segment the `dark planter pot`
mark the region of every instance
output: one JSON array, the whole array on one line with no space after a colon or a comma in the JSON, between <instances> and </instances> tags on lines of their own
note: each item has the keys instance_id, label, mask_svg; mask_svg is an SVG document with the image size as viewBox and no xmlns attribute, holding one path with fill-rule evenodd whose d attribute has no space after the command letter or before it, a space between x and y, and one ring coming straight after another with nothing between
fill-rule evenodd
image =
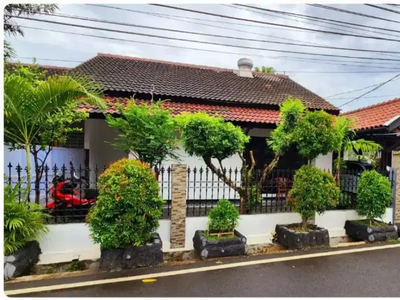
<instances>
[{"instance_id":1,"label":"dark planter pot","mask_svg":"<svg viewBox=\"0 0 400 300\"><path fill-rule=\"evenodd\" d=\"M385 241L389 239L397 239L399 236L398 227L395 225L389 225L382 227L374 227L358 223L357 221L351 221L347 220L345 224L345 230L347 235L352 238L356 240L373 242L378 241Z\"/></svg>"},{"instance_id":2,"label":"dark planter pot","mask_svg":"<svg viewBox=\"0 0 400 300\"><path fill-rule=\"evenodd\" d=\"M315 226L314 230L306 232L296 232L290 228L301 225L299 224L290 224L286 225L276 225L277 242L282 245L286 247L290 250L294 250L319 246L329 246L330 244L329 234L328 230L320 227Z\"/></svg>"},{"instance_id":3,"label":"dark planter pot","mask_svg":"<svg viewBox=\"0 0 400 300\"><path fill-rule=\"evenodd\" d=\"M234 230L235 237L230 238L226 239L216 240L208 240L204 235L202 230L197 230L193 238L194 247L196 251L202 259L207 258L246 255L248 252L247 239L241 234L238 231Z\"/></svg>"},{"instance_id":4,"label":"dark planter pot","mask_svg":"<svg viewBox=\"0 0 400 300\"><path fill-rule=\"evenodd\" d=\"M39 259L39 255L41 254L41 250L37 241L32 241L27 243L24 247L17 251L12 255L4 257L4 278L7 280L23 275L28 275L31 269L34 265L38 263Z\"/></svg>"},{"instance_id":5,"label":"dark planter pot","mask_svg":"<svg viewBox=\"0 0 400 300\"><path fill-rule=\"evenodd\" d=\"M394 224L396 225L398 229L398 234L400 238L400 223L396 223L398 224Z\"/></svg>"},{"instance_id":6,"label":"dark planter pot","mask_svg":"<svg viewBox=\"0 0 400 300\"><path fill-rule=\"evenodd\" d=\"M150 242L145 245L137 246L131 246L124 249L101 249L100 266L100 271L116 271L141 267L147 267L156 266L163 262L162 242L159 235L156 233L154 233Z\"/></svg>"}]
</instances>

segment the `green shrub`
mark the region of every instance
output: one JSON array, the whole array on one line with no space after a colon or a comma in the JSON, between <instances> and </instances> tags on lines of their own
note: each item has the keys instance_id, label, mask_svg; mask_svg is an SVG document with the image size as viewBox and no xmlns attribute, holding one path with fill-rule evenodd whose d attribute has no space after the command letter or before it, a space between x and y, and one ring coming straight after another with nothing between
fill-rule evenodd
<instances>
[{"instance_id":1,"label":"green shrub","mask_svg":"<svg viewBox=\"0 0 400 300\"><path fill-rule=\"evenodd\" d=\"M334 126L334 120L333 116L323 111L315 111L313 112L308 112L300 121L296 127L294 133L294 138L300 155L306 158L310 161L320 155L324 155L336 149L340 139Z\"/></svg>"},{"instance_id":2,"label":"green shrub","mask_svg":"<svg viewBox=\"0 0 400 300\"><path fill-rule=\"evenodd\" d=\"M45 223L47 216L43 211L40 205L24 202L19 203L17 199L20 188L19 183L13 187L9 185L6 185L4 191L4 255L11 255L19 249L23 247L27 242L39 240L43 234L47 232L47 227Z\"/></svg>"},{"instance_id":3,"label":"green shrub","mask_svg":"<svg viewBox=\"0 0 400 300\"><path fill-rule=\"evenodd\" d=\"M330 173L311 166L304 165L295 173L293 187L289 193L291 200L289 204L293 206L295 212L299 213L302 217L303 223L303 227L306 227L307 220L315 216L315 212L321 214L327 209L335 207L338 201L340 190L336 185L334 178Z\"/></svg>"},{"instance_id":4,"label":"green shrub","mask_svg":"<svg viewBox=\"0 0 400 300\"><path fill-rule=\"evenodd\" d=\"M164 200L160 197L158 183L153 172L148 165L137 160L126 159L124 158L112 164L103 172L99 178L99 195L96 204L90 211L87 218L92 235L94 241L100 244L103 249L112 248L122 248L132 245L141 245L150 241L151 235L159 226L159 219L162 215L163 206Z\"/></svg>"},{"instance_id":5,"label":"green shrub","mask_svg":"<svg viewBox=\"0 0 400 300\"><path fill-rule=\"evenodd\" d=\"M389 179L380 174L374 170L370 171L364 171L362 174L357 187L357 197L356 210L359 215L364 216L369 220L372 220L376 218L381 218L385 214L386 210L390 203L392 199L392 191Z\"/></svg>"},{"instance_id":6,"label":"green shrub","mask_svg":"<svg viewBox=\"0 0 400 300\"><path fill-rule=\"evenodd\" d=\"M227 200L220 200L216 206L209 212L208 219L209 219L208 223L209 231L212 233L231 232L237 227L239 218L239 212L236 207L232 203Z\"/></svg>"}]
</instances>

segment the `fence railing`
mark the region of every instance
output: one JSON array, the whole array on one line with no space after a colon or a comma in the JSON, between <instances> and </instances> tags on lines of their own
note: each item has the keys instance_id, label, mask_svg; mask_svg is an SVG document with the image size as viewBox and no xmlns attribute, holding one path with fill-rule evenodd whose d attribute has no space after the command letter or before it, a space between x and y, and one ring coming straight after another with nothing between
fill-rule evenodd
<instances>
[{"instance_id":1,"label":"fence railing","mask_svg":"<svg viewBox=\"0 0 400 300\"><path fill-rule=\"evenodd\" d=\"M97 181L100 174L106 168L97 166L93 169L69 166L71 167L53 165L50 169L47 165L43 170L41 180L35 185L35 174L33 174L31 185L31 192L28 198L30 202L37 202L51 214L51 223L61 223L84 222L87 212L97 199ZM216 206L219 199L226 199L232 202L236 207L240 208L240 195L226 184L207 167L193 167L187 166L186 203L187 216L191 217L200 216L206 216L211 209ZM246 214L289 212L293 210L287 204L289 191L292 187L295 169L273 169L267 176L262 188L258 190L258 182L263 170L255 170L249 190L253 190L252 197L246 200ZM358 181L361 175L361 171L345 170L340 174L340 183L341 193L339 203L336 209L351 209L355 208ZM165 201L163 212L163 219L170 219L171 209L172 169L168 165L157 170L160 190L160 194ZM26 176L26 169L18 165L7 164L7 183L13 185L19 183L20 193L18 193L19 201L22 201L23 190L27 187ZM221 171L237 186L241 185L242 171L238 168L229 168ZM394 188L393 173L385 171L381 173L389 178ZM78 180L73 178L82 178Z\"/></svg>"}]
</instances>

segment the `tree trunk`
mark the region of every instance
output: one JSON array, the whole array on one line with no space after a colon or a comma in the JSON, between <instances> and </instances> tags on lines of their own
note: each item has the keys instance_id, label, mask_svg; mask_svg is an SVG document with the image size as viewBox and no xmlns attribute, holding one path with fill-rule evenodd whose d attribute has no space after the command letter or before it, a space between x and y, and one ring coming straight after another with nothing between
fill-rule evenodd
<instances>
[{"instance_id":1,"label":"tree trunk","mask_svg":"<svg viewBox=\"0 0 400 300\"><path fill-rule=\"evenodd\" d=\"M40 200L40 187L41 173L39 169L38 154L38 150L37 152L36 149L33 152L34 159L35 177L35 184L34 182L35 189L35 203L39 204ZM35 145L34 147L36 148Z\"/></svg>"},{"instance_id":2,"label":"tree trunk","mask_svg":"<svg viewBox=\"0 0 400 300\"><path fill-rule=\"evenodd\" d=\"M27 177L27 195L28 199L27 199L30 203L30 199L31 183L31 169L30 152L30 144L28 143L25 144L26 159Z\"/></svg>"},{"instance_id":3,"label":"tree trunk","mask_svg":"<svg viewBox=\"0 0 400 300\"><path fill-rule=\"evenodd\" d=\"M302 217L302 227L305 229L307 229L307 224L308 218L304 217Z\"/></svg>"}]
</instances>

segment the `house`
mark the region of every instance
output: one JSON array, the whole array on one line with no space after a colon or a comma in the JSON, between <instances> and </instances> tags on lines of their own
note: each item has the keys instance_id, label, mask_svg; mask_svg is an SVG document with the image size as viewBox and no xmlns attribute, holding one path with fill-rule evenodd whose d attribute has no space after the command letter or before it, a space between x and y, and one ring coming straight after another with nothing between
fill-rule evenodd
<instances>
[{"instance_id":1,"label":"house","mask_svg":"<svg viewBox=\"0 0 400 300\"><path fill-rule=\"evenodd\" d=\"M343 115L354 120L357 137L373 141L381 145L383 148L380 152L380 168L385 169L388 167L398 168L400 162L394 163L393 155L396 150L400 150L400 98L396 98L388 101L365 107L344 113Z\"/></svg>"},{"instance_id":2,"label":"house","mask_svg":"<svg viewBox=\"0 0 400 300\"><path fill-rule=\"evenodd\" d=\"M319 96L297 83L287 76L278 74L268 74L252 71L253 64L250 59L239 59L237 69L229 69L140 58L107 54L99 54L94 57L69 70L70 74L84 74L90 76L102 85L108 106L106 113L118 115L118 111L115 106L116 102L124 103L133 96L138 103L145 103L151 100L166 100L163 105L171 110L174 115L184 112L205 112L211 115L218 115L247 131L251 138L246 150L253 150L258 169L274 157L265 143L265 138L269 136L279 120L279 106L289 95L301 99L309 110L324 110L334 115L339 115L339 109ZM79 108L89 110L90 118L84 123L83 138L84 142L81 148L85 157L83 164L93 169L97 166L103 167L118 159L128 155L116 149L110 144L118 134L106 124L104 114L95 107L83 105ZM297 168L305 162L293 148L279 162L279 168ZM201 159L189 156L180 150L181 162L193 167L205 166ZM316 159L315 165L325 169L332 169L332 154ZM241 162L239 157L234 156L223 162L224 167L241 168ZM175 162L166 160L165 166Z\"/></svg>"}]
</instances>

